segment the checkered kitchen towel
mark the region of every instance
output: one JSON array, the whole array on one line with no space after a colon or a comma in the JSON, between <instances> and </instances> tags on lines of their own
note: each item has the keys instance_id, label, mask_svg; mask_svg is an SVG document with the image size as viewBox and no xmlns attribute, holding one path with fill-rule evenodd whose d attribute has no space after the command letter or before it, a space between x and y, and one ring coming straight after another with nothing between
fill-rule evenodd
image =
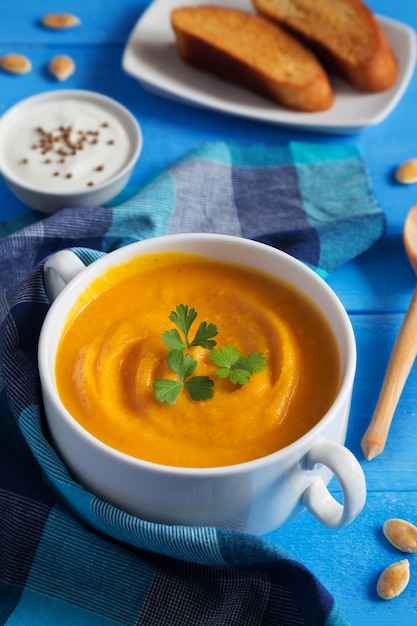
<instances>
[{"instance_id":1,"label":"checkered kitchen towel","mask_svg":"<svg viewBox=\"0 0 417 626\"><path fill-rule=\"evenodd\" d=\"M143 238L174 232L205 231L227 233L256 239L287 250L325 275L371 246L384 233L385 219L372 198L363 160L355 146L320 146L294 143L286 146L232 146L220 143L207 145L185 156L130 200L113 208L67 209L46 218L33 213L0 227L0 623L9 626L91 625L184 626L283 625L340 626L347 623L330 594L305 567L276 546L250 535L213 528L170 527L141 521L94 497L73 480L49 443L42 408L36 358L38 335L49 305L43 288L42 264L50 254L62 248L73 247L86 263L113 249ZM15 226L26 224L14 233Z\"/></svg>"}]
</instances>

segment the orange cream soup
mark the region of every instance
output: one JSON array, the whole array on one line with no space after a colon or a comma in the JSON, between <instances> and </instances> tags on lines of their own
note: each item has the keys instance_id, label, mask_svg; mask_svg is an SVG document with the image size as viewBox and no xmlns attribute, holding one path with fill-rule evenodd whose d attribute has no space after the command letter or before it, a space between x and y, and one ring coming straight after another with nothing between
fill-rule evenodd
<instances>
[{"instance_id":1,"label":"orange cream soup","mask_svg":"<svg viewBox=\"0 0 417 626\"><path fill-rule=\"evenodd\" d=\"M73 417L90 433L113 448L138 458L166 465L189 467L212 467L234 464L258 458L278 450L302 436L323 416L334 400L338 390L340 373L338 349L330 328L314 304L289 285L271 276L243 266L214 261L186 253L166 252L141 256L110 271L91 285L78 301L67 321L56 359L56 379L60 398ZM265 371L253 374L248 383L240 387L214 375L215 365L208 360L208 352L201 348L191 348L198 365L195 374L210 376L215 382L213 398L205 401L192 401L184 389L173 407L159 402L154 397L153 382L160 378L175 378L166 361L166 348L161 339L161 333L174 327L168 316L181 303L195 308L198 316L191 330L204 320L218 325L217 347L233 345L244 354L261 351L269 363Z\"/></svg>"}]
</instances>

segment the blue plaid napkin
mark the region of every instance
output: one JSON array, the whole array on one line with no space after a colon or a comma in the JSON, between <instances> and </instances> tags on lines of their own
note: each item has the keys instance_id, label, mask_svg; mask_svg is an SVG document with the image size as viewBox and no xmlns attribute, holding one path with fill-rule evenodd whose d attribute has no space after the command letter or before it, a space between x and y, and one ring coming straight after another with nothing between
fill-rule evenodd
<instances>
[{"instance_id":1,"label":"blue plaid napkin","mask_svg":"<svg viewBox=\"0 0 417 626\"><path fill-rule=\"evenodd\" d=\"M42 406L36 357L38 336L49 305L42 282L42 262L53 252L70 246L87 264L110 250L144 238L172 232L203 231L227 233L260 240L287 250L325 275L371 246L383 234L386 221L373 200L363 160L356 146L320 146L294 143L287 146L232 146L220 143L206 145L181 159L132 198L112 208L66 209L48 218L32 212L0 227L0 623L9 626L77 625L186 626L280 625L343 626L347 622L330 594L308 570L280 548L260 538L221 529L163 526L137 519L91 495L73 480L49 443Z\"/></svg>"}]
</instances>

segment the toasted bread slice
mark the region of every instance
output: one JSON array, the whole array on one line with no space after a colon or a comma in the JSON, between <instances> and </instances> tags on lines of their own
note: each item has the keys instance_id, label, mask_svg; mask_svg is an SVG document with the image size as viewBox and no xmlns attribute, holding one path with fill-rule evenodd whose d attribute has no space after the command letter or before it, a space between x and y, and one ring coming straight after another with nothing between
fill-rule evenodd
<instances>
[{"instance_id":1,"label":"toasted bread slice","mask_svg":"<svg viewBox=\"0 0 417 626\"><path fill-rule=\"evenodd\" d=\"M360 0L252 0L255 9L263 16L286 28L314 50L325 65L337 71L356 87L369 92L378 92L387 90L393 85L398 75L398 63L388 41L382 32L371 10Z\"/></svg>"},{"instance_id":2,"label":"toasted bread slice","mask_svg":"<svg viewBox=\"0 0 417 626\"><path fill-rule=\"evenodd\" d=\"M332 106L334 99L334 94L326 73L314 55L294 38L264 18L247 12L213 6L194 6L174 9L171 14L171 20L181 58L187 63L214 74L223 79L255 92L293 110L310 112L326 110Z\"/></svg>"}]
</instances>

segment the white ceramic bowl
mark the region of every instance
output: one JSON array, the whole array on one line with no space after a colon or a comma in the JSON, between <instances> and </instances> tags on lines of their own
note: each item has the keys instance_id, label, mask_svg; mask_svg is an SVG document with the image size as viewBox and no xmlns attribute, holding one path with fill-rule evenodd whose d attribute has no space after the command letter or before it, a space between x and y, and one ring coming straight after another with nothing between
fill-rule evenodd
<instances>
[{"instance_id":1,"label":"white ceramic bowl","mask_svg":"<svg viewBox=\"0 0 417 626\"><path fill-rule=\"evenodd\" d=\"M39 367L46 415L54 445L75 478L94 494L145 520L170 524L219 526L262 535L285 523L307 507L321 521L329 527L338 528L350 523L364 506L366 489L362 469L353 454L344 446L356 363L356 347L352 328L347 314L334 292L318 275L296 259L267 245L231 236L206 234L165 235L135 243L112 252L86 268L71 251L62 251L50 258L44 268L45 286L50 299L54 300L43 325L39 345ZM337 397L328 411L312 429L294 443L272 454L252 461L224 467L190 469L164 466L131 457L107 446L88 433L71 416L60 401L55 384L55 355L65 321L76 300L91 282L109 268L120 264L142 253L168 250L181 250L229 262L242 263L268 272L293 284L317 304L327 319L336 338L340 354L341 382ZM343 505L333 498L326 487L334 472L343 491Z\"/></svg>"},{"instance_id":2,"label":"white ceramic bowl","mask_svg":"<svg viewBox=\"0 0 417 626\"><path fill-rule=\"evenodd\" d=\"M39 94L20 101L0 117L0 171L7 185L20 200L31 208L47 213L52 213L65 207L94 207L101 206L116 196L127 184L142 149L142 135L140 127L133 115L123 106L113 99L95 92L79 90L58 90ZM96 141L97 147L93 147L94 136L90 127L86 128L86 149L73 150L74 158L66 146L60 148L70 155L64 158L58 153L59 143L48 152L39 149L39 144L33 138L38 130L37 116L46 118L45 130L58 136L58 127L53 121L58 118L65 127L85 123L86 106L91 108L88 114L91 119L97 111L102 121L109 118L122 141ZM81 179L88 167L82 162L87 156L98 170L88 174L92 180ZM80 177L69 172L71 160L79 169ZM99 164L102 157L107 158L112 155L107 170ZM24 131L25 125L30 127L30 132ZM102 136L107 131L102 127ZM102 172L97 172L101 166ZM61 164L65 159L66 165Z\"/></svg>"}]
</instances>

